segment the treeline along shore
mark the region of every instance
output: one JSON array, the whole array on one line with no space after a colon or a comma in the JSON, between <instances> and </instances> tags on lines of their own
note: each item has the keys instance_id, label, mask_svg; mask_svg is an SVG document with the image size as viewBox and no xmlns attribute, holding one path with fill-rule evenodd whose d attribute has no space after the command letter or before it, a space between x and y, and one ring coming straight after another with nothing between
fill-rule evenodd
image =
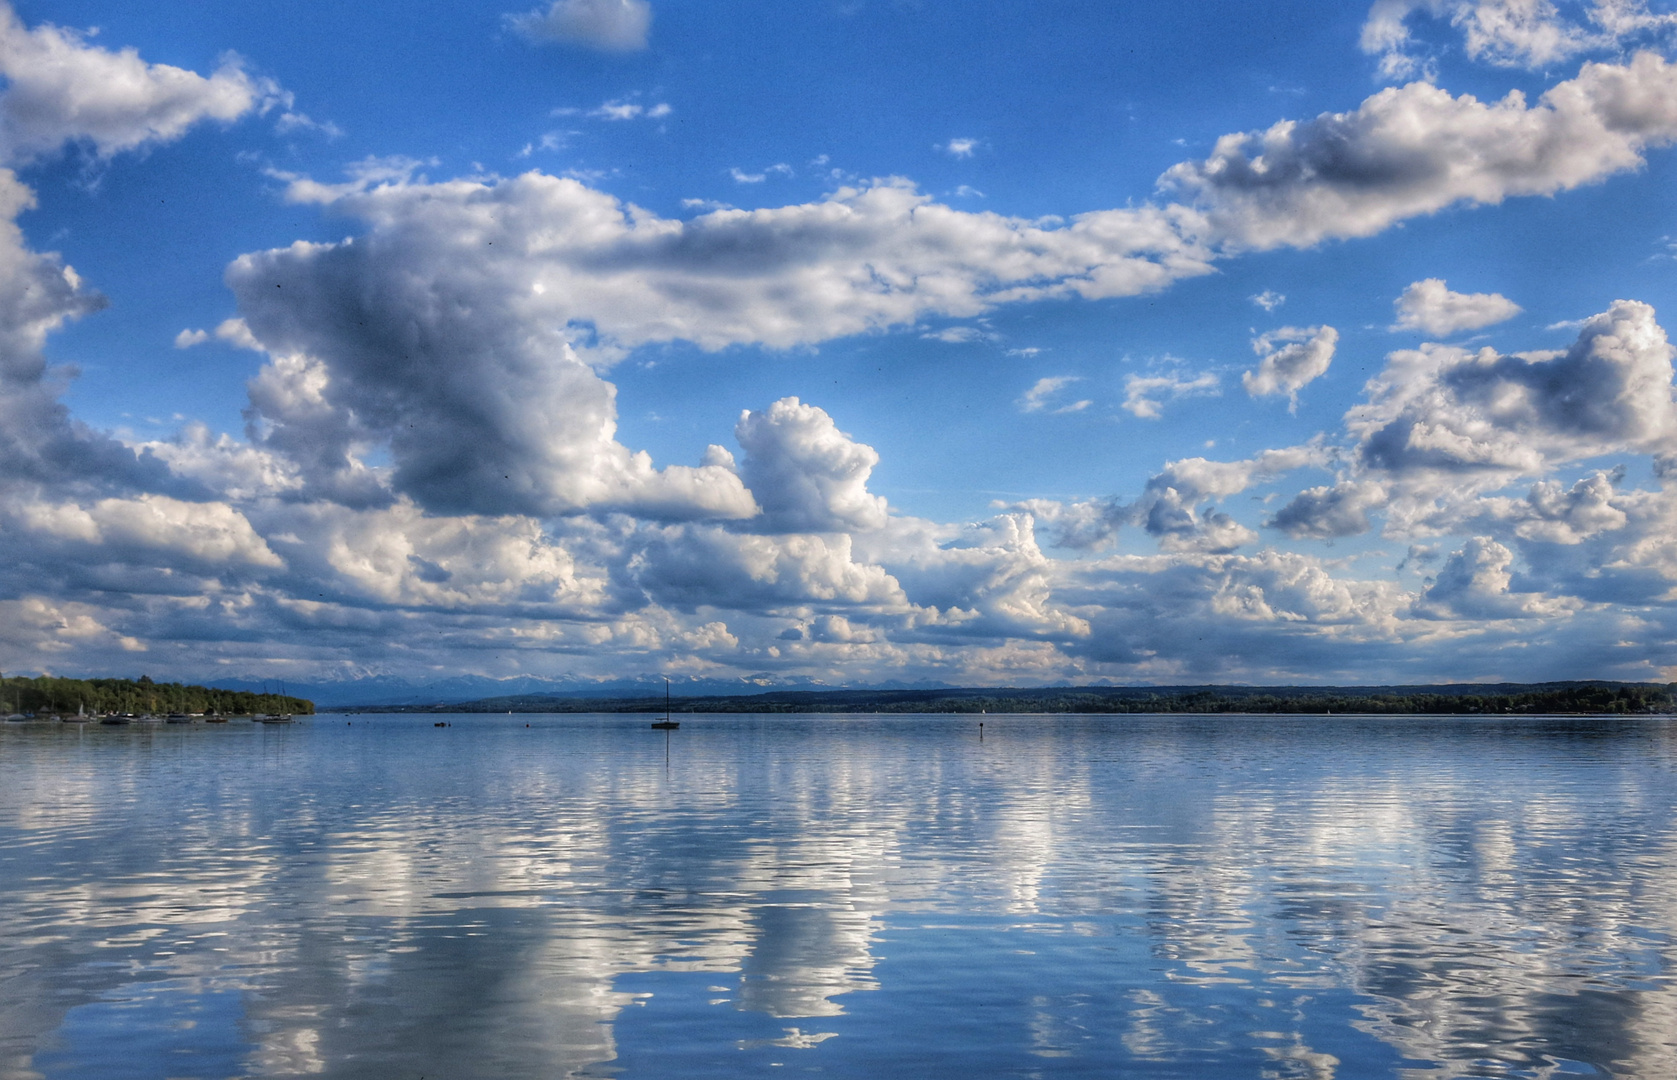
<instances>
[{"instance_id":1,"label":"treeline along shore","mask_svg":"<svg viewBox=\"0 0 1677 1080\"><path fill-rule=\"evenodd\" d=\"M0 712L45 715L84 713L91 714L151 714L160 713L215 714L233 716L282 713L308 715L315 711L314 704L306 699L279 694L263 694L176 683L158 683L143 675L138 679L76 679L45 676L0 678Z\"/></svg>"},{"instance_id":2,"label":"treeline along shore","mask_svg":"<svg viewBox=\"0 0 1677 1080\"><path fill-rule=\"evenodd\" d=\"M741 695L678 696L670 699L670 709L680 713L1047 713L1054 714L1221 713L1296 714L1347 713L1370 714L1484 714L1493 713L1617 715L1677 712L1677 685L1584 681L1534 684L1462 684L1354 687L1248 686L977 688L886 690L780 691ZM538 694L490 698L464 703L343 708L325 711L425 713L661 713L665 707L664 695L605 697Z\"/></svg>"}]
</instances>

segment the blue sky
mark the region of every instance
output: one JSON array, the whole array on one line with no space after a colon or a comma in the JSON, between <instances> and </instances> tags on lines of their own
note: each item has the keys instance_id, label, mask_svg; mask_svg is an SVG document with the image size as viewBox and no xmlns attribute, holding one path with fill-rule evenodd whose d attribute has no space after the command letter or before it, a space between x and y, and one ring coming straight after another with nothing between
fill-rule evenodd
<instances>
[{"instance_id":1,"label":"blue sky","mask_svg":"<svg viewBox=\"0 0 1677 1080\"><path fill-rule=\"evenodd\" d=\"M0 241L0 664L12 670L184 677L686 676L833 683L1348 682L1677 676L1677 506L1665 485L1677 448L1665 315L1673 309L1677 14L1630 0L1378 0L1372 5L541 2L537 5L224 4L151 10L96 2L16 3L0 28L0 206L14 227Z\"/></svg>"}]
</instances>

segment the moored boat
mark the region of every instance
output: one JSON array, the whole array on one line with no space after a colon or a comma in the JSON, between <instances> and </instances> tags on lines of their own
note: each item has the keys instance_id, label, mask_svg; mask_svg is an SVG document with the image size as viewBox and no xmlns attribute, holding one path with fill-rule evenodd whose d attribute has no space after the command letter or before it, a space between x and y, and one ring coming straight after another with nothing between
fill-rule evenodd
<instances>
[{"instance_id":1,"label":"moored boat","mask_svg":"<svg viewBox=\"0 0 1677 1080\"><path fill-rule=\"evenodd\" d=\"M672 719L670 713L670 685L668 677L666 677L666 715L662 720L653 722L650 728L668 730L679 729L680 723Z\"/></svg>"}]
</instances>

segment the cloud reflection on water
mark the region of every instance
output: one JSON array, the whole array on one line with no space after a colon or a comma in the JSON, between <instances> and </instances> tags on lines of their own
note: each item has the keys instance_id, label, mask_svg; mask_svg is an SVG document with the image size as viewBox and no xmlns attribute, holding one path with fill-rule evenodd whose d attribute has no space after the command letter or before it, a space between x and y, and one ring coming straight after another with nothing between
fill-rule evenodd
<instances>
[{"instance_id":1,"label":"cloud reflection on water","mask_svg":"<svg viewBox=\"0 0 1677 1080\"><path fill-rule=\"evenodd\" d=\"M1607 738L1518 724L1277 720L994 720L982 745L961 721L697 720L682 731L667 773L657 746L619 721L544 721L532 730L479 719L439 733L408 720L341 728L80 732L34 725L0 733L0 1044L0 1079L80 1076L62 1050L87 1005L164 984L182 997L237 993L248 1075L590 1075L607 1066L648 1073L649 1038L676 1054L814 1054L832 1071L853 1072L921 1039L939 1047L933 1016L945 1016L974 1048L1006 1061L1150 1062L1201 1075L1353 1076L1377 1066L1409 1077L1458 1075L1493 1060L1540 1075L1569 1059L1637 1076L1677 1073L1677 996L1670 977L1677 926L1676 754L1669 721L1630 722Z\"/></svg>"}]
</instances>

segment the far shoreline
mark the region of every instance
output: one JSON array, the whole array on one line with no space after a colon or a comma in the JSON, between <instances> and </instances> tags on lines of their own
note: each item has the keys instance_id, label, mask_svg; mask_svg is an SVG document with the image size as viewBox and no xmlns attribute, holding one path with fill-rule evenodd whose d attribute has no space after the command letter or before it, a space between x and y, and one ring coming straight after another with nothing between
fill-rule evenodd
<instances>
[{"instance_id":1,"label":"far shoreline","mask_svg":"<svg viewBox=\"0 0 1677 1080\"><path fill-rule=\"evenodd\" d=\"M1677 713L1677 684L1571 681L1534 684L1435 684L1384 686L1245 686L1211 685L1144 687L981 687L897 690L770 691L752 694L712 694L668 698L670 712L684 714L824 714L1016 716L1174 714L1274 716L1281 715L1417 715L1644 716ZM517 695L458 702L322 705L316 711L327 714L494 714L553 715L589 713L651 714L666 710L664 695L587 696L574 693Z\"/></svg>"}]
</instances>

